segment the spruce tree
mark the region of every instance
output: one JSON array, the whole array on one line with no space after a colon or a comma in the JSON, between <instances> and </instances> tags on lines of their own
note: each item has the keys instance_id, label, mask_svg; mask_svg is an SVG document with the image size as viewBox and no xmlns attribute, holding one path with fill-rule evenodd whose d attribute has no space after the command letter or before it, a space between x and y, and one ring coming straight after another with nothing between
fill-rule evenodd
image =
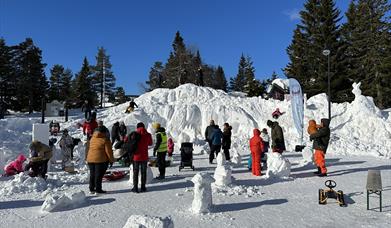
<instances>
[{"instance_id":1,"label":"spruce tree","mask_svg":"<svg viewBox=\"0 0 391 228\"><path fill-rule=\"evenodd\" d=\"M116 89L115 96L115 102L118 106L118 104L122 104L126 102L127 102L127 98L124 90L123 87L119 87Z\"/></svg>"},{"instance_id":2,"label":"spruce tree","mask_svg":"<svg viewBox=\"0 0 391 228\"><path fill-rule=\"evenodd\" d=\"M77 107L81 107L86 99L88 102L89 100L90 104L96 104L96 93L95 93L91 82L92 76L92 71L90 66L86 57L85 57L83 61L83 63L82 67L80 71L76 76L74 80L74 89L73 87L74 95L73 95L76 106Z\"/></svg>"},{"instance_id":3,"label":"spruce tree","mask_svg":"<svg viewBox=\"0 0 391 228\"><path fill-rule=\"evenodd\" d=\"M215 87L213 88L224 90L222 91L227 91L227 82L223 68L220 66L218 66L215 72Z\"/></svg>"},{"instance_id":4,"label":"spruce tree","mask_svg":"<svg viewBox=\"0 0 391 228\"><path fill-rule=\"evenodd\" d=\"M71 70L66 68L60 79L60 99L61 101L65 101L68 103L72 98L72 87L71 89L72 84L72 80L73 74Z\"/></svg>"},{"instance_id":5,"label":"spruce tree","mask_svg":"<svg viewBox=\"0 0 391 228\"><path fill-rule=\"evenodd\" d=\"M12 97L14 96L16 87L14 71L11 60L12 60L12 56L10 47L6 46L5 40L0 37L0 120L3 116L3 115L8 108L12 108Z\"/></svg>"},{"instance_id":6,"label":"spruce tree","mask_svg":"<svg viewBox=\"0 0 391 228\"><path fill-rule=\"evenodd\" d=\"M15 60L17 67L16 75L17 79L17 91L16 98L19 104L15 109L20 110L27 108L30 114L35 110L41 110L41 100L45 98L49 85L45 75L44 69L46 65L42 63L42 51L38 47L34 45L32 38L27 38L24 42L20 43L15 49Z\"/></svg>"},{"instance_id":7,"label":"spruce tree","mask_svg":"<svg viewBox=\"0 0 391 228\"><path fill-rule=\"evenodd\" d=\"M149 87L148 91L151 91L157 88L161 88L166 84L164 79L163 76L163 69L164 71L163 63L158 61L156 62L155 62L153 67L151 67L149 74L149 80L146 82Z\"/></svg>"},{"instance_id":8,"label":"spruce tree","mask_svg":"<svg viewBox=\"0 0 391 228\"><path fill-rule=\"evenodd\" d=\"M100 47L96 56L96 65L92 67L93 71L93 86L96 93L99 94L100 98L100 105L102 105L104 101L104 95L107 97L112 98L114 97L115 83L116 79L111 69L112 65L110 61L110 56L106 55L106 50L102 47ZM113 100L108 99L111 101Z\"/></svg>"},{"instance_id":9,"label":"spruce tree","mask_svg":"<svg viewBox=\"0 0 391 228\"><path fill-rule=\"evenodd\" d=\"M50 85L49 92L48 90L49 101L57 100L60 101L62 100L61 95L61 78L63 77L64 71L64 67L61 65L57 64L53 66L53 67L51 70L51 75L49 79Z\"/></svg>"},{"instance_id":10,"label":"spruce tree","mask_svg":"<svg viewBox=\"0 0 391 228\"><path fill-rule=\"evenodd\" d=\"M247 67L247 62L245 57L242 53L240 60L238 68L238 72L236 76L236 77L230 79L230 90L233 91L238 91L243 92L245 91L245 87L247 83L246 73Z\"/></svg>"},{"instance_id":11,"label":"spruce tree","mask_svg":"<svg viewBox=\"0 0 391 228\"><path fill-rule=\"evenodd\" d=\"M363 94L374 97L376 103L379 107L384 108L391 106L391 100L389 95L391 91L391 69L390 58L391 48L390 44L391 36L391 28L390 17L386 15L390 10L390 4L385 0L359 0L357 1L352 1L346 14L347 20L342 29L343 39L347 46L345 53L348 58L347 71L347 76L357 82L361 81Z\"/></svg>"}]
</instances>

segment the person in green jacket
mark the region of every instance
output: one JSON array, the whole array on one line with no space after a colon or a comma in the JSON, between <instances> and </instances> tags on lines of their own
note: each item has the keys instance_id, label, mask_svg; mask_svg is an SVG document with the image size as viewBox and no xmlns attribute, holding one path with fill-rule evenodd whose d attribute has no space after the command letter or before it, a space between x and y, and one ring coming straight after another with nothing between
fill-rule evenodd
<instances>
[{"instance_id":1,"label":"person in green jacket","mask_svg":"<svg viewBox=\"0 0 391 228\"><path fill-rule=\"evenodd\" d=\"M157 154L157 163L159 170L160 175L155 179L164 179L165 177L166 159L166 155L168 150L167 143L167 136L164 128L160 126L157 122L156 127L156 143L154 149L154 154L152 155L156 156Z\"/></svg>"}]
</instances>

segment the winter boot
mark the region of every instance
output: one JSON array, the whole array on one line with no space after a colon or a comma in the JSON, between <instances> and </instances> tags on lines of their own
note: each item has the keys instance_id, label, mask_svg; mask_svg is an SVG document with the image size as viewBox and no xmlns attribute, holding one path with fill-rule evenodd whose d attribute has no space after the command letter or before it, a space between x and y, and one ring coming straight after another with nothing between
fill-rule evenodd
<instances>
[{"instance_id":1,"label":"winter boot","mask_svg":"<svg viewBox=\"0 0 391 228\"><path fill-rule=\"evenodd\" d=\"M321 173L317 176L322 177L328 176L327 175L327 173Z\"/></svg>"},{"instance_id":2,"label":"winter boot","mask_svg":"<svg viewBox=\"0 0 391 228\"><path fill-rule=\"evenodd\" d=\"M139 193L139 191L137 187L134 187L130 190L132 191L130 192Z\"/></svg>"},{"instance_id":3,"label":"winter boot","mask_svg":"<svg viewBox=\"0 0 391 228\"><path fill-rule=\"evenodd\" d=\"M313 173L317 175L321 174L321 168L319 167L317 167L318 171L317 171Z\"/></svg>"}]
</instances>

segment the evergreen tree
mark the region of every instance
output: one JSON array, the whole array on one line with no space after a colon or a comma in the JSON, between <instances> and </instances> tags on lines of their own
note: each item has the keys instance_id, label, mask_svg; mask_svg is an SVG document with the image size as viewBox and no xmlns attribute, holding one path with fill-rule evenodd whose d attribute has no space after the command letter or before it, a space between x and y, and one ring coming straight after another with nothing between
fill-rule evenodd
<instances>
[{"instance_id":1,"label":"evergreen tree","mask_svg":"<svg viewBox=\"0 0 391 228\"><path fill-rule=\"evenodd\" d=\"M347 77L345 71L346 59L344 55L346 45L342 42L338 23L341 18L339 17L340 11L336 8L333 0L308 0L305 4L305 9L300 12L301 18L301 24L295 29L292 44L286 49L290 59L290 62L285 69L285 73L288 78L296 78L302 86L304 91L310 97L319 93L327 92L328 79L327 75L328 67L328 59L321 53L326 49L330 50L330 69L332 101L339 102L352 99L351 88L351 83Z\"/></svg>"},{"instance_id":2,"label":"evergreen tree","mask_svg":"<svg viewBox=\"0 0 391 228\"><path fill-rule=\"evenodd\" d=\"M224 90L222 91L227 91L227 82L223 68L220 66L218 66L215 72L215 87L213 88Z\"/></svg>"},{"instance_id":3,"label":"evergreen tree","mask_svg":"<svg viewBox=\"0 0 391 228\"><path fill-rule=\"evenodd\" d=\"M149 87L148 91L151 91L157 88L161 88L166 84L164 79L163 76L163 69L164 71L163 63L158 61L156 62L155 62L149 73L149 80L145 83L150 86Z\"/></svg>"},{"instance_id":4,"label":"evergreen tree","mask_svg":"<svg viewBox=\"0 0 391 228\"><path fill-rule=\"evenodd\" d=\"M61 101L65 101L67 102L71 100L72 96L72 88L71 90L72 83L72 79L73 75L71 70L69 69L65 69L60 79L60 99Z\"/></svg>"},{"instance_id":5,"label":"evergreen tree","mask_svg":"<svg viewBox=\"0 0 391 228\"><path fill-rule=\"evenodd\" d=\"M99 94L100 98L101 107L104 101L104 95L110 98L114 98L115 87L115 83L116 79L111 69L112 66L110 60L110 56L106 55L106 51L103 47L99 47L101 48L98 48L98 52L96 58L96 64L93 68L93 86L96 93ZM113 100L108 99L111 101Z\"/></svg>"},{"instance_id":6,"label":"evergreen tree","mask_svg":"<svg viewBox=\"0 0 391 228\"><path fill-rule=\"evenodd\" d=\"M126 102L127 102L128 99L127 98L124 90L123 87L119 87L116 89L115 98L115 102L118 106L118 104L122 104Z\"/></svg>"},{"instance_id":7,"label":"evergreen tree","mask_svg":"<svg viewBox=\"0 0 391 228\"><path fill-rule=\"evenodd\" d=\"M233 91L238 91L243 92L245 91L245 87L247 83L246 73L247 67L248 66L247 63L246 59L242 53L240 60L238 70L236 77L230 79L230 90Z\"/></svg>"},{"instance_id":8,"label":"evergreen tree","mask_svg":"<svg viewBox=\"0 0 391 228\"><path fill-rule=\"evenodd\" d=\"M63 77L64 71L64 67L61 65L55 64L51 70L51 75L49 79L50 83L50 87L48 92L49 100L50 101L56 100L60 101L63 100L61 96L61 78Z\"/></svg>"},{"instance_id":9,"label":"evergreen tree","mask_svg":"<svg viewBox=\"0 0 391 228\"><path fill-rule=\"evenodd\" d=\"M347 20L342 29L343 39L347 44L346 55L348 57L347 72L348 77L357 82L361 81L363 94L374 97L375 101L379 107L384 108L391 106L391 99L389 95L391 92L391 54L391 26L390 17L386 15L390 10L390 4L385 0L360 0L351 2L349 8L346 14Z\"/></svg>"},{"instance_id":10,"label":"evergreen tree","mask_svg":"<svg viewBox=\"0 0 391 228\"><path fill-rule=\"evenodd\" d=\"M14 72L11 60L12 60L12 56L10 47L6 46L5 40L0 38L0 119L8 108L11 108L12 97L14 96L16 87L15 78Z\"/></svg>"},{"instance_id":11,"label":"evergreen tree","mask_svg":"<svg viewBox=\"0 0 391 228\"><path fill-rule=\"evenodd\" d=\"M246 83L244 92L250 97L253 96L258 96L260 95L259 91L260 83L259 81L255 79L255 68L253 67L253 63L250 56L248 56L247 55L246 60L245 77Z\"/></svg>"},{"instance_id":12,"label":"evergreen tree","mask_svg":"<svg viewBox=\"0 0 391 228\"><path fill-rule=\"evenodd\" d=\"M81 69L79 73L77 74L73 84L74 84L74 89L73 87L74 95L74 102L76 103L76 107L81 107L86 99L88 101L92 104L96 104L96 95L93 88L91 81L92 77L92 71L90 66L86 57L85 57L83 61L83 64Z\"/></svg>"},{"instance_id":13,"label":"evergreen tree","mask_svg":"<svg viewBox=\"0 0 391 228\"><path fill-rule=\"evenodd\" d=\"M40 49L34 45L32 38L27 38L26 40L14 48L15 59L15 63L17 67L16 73L17 79L17 91L16 98L18 102L15 108L17 110L21 110L27 107L30 114L35 110L41 110L41 100L46 97L47 90L49 86L45 74L44 69L46 65L42 63L42 53Z\"/></svg>"}]
</instances>

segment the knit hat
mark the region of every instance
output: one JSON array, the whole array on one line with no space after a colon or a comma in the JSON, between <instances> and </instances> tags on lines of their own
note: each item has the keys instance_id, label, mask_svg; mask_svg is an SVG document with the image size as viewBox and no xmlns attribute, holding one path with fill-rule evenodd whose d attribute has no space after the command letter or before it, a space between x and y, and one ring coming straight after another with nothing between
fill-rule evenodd
<instances>
[{"instance_id":1,"label":"knit hat","mask_svg":"<svg viewBox=\"0 0 391 228\"><path fill-rule=\"evenodd\" d=\"M136 128L145 128L145 126L142 122L138 122L140 123L137 123Z\"/></svg>"}]
</instances>

